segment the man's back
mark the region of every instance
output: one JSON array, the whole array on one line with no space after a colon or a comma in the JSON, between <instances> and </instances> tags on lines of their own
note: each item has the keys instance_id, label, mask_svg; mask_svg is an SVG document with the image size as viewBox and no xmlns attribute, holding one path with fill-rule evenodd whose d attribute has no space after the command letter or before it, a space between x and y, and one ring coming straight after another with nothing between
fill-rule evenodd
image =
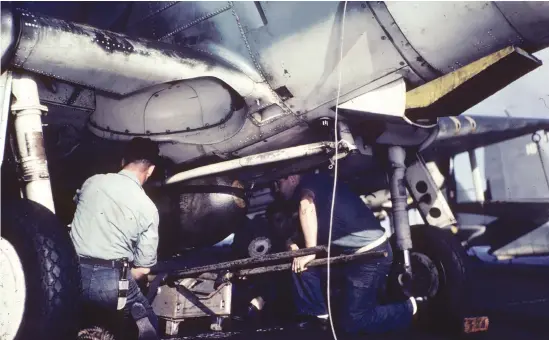
<instances>
[{"instance_id":1,"label":"man's back","mask_svg":"<svg viewBox=\"0 0 549 340\"><path fill-rule=\"evenodd\" d=\"M138 266L150 266L156 262L156 249L158 242L158 209L145 193L136 176L129 171L124 170L118 173L96 175L89 178L84 184L78 197L78 203L71 230L71 236L77 252L80 256L104 259L118 259L124 257L128 257L130 261L135 261Z\"/></svg>"},{"instance_id":2,"label":"man's back","mask_svg":"<svg viewBox=\"0 0 549 340\"><path fill-rule=\"evenodd\" d=\"M332 243L339 246L346 247L361 247L381 237L384 233L383 228L372 212L359 197L359 196L352 192L348 186L342 182L337 182L332 233ZM296 195L301 195L308 191L313 194L318 220L318 244L328 244L330 217L332 200L333 178L323 174L311 175L307 175L303 175L296 191Z\"/></svg>"}]
</instances>

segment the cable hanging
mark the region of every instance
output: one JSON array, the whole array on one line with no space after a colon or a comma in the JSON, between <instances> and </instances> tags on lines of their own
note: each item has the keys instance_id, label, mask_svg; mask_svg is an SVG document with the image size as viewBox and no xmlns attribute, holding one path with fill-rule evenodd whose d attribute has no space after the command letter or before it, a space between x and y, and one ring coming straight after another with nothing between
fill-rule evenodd
<instances>
[{"instance_id":1,"label":"cable hanging","mask_svg":"<svg viewBox=\"0 0 549 340\"><path fill-rule=\"evenodd\" d=\"M337 340L337 337L333 321L331 306L331 279L330 260L331 252L332 234L334 214L336 190L337 188L338 164L338 109L340 96L341 92L342 74L343 47L345 22L347 5L347 0L344 4L341 26L340 51L340 56L338 66L338 80L336 104L335 109L334 132L335 145L334 166L334 178L330 216L329 233L327 255L328 260L327 263L327 301L328 311L331 329L334 339Z\"/></svg>"}]
</instances>

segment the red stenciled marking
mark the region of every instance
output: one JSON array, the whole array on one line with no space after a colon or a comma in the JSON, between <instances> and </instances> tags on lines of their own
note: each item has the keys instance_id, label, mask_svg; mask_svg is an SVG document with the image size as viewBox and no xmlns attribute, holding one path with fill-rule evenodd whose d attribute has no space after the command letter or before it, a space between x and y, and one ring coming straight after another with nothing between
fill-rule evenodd
<instances>
[{"instance_id":1,"label":"red stenciled marking","mask_svg":"<svg viewBox=\"0 0 549 340\"><path fill-rule=\"evenodd\" d=\"M489 327L489 318L485 316L480 317L466 318L464 320L464 332L467 333L473 333L487 331Z\"/></svg>"}]
</instances>

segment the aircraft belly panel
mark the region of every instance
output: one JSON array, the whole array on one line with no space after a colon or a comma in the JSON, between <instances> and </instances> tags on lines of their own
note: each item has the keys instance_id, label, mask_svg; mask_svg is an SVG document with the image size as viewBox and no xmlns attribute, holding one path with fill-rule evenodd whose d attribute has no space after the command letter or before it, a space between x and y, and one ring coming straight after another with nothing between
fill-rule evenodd
<instances>
[{"instance_id":1,"label":"aircraft belly panel","mask_svg":"<svg viewBox=\"0 0 549 340\"><path fill-rule=\"evenodd\" d=\"M174 26L182 22L191 22L198 16L202 16L202 11L210 12L210 8L200 8L195 2L155 2L152 1L148 2L136 2L132 3L132 9L126 30L129 35L142 37L153 40L160 40L161 37L176 28ZM207 1L200 4L210 4ZM219 3L213 6L218 7Z\"/></svg>"},{"instance_id":2,"label":"aircraft belly panel","mask_svg":"<svg viewBox=\"0 0 549 340\"><path fill-rule=\"evenodd\" d=\"M40 100L46 103L57 105L61 105L68 106L83 110L92 111L95 109L95 92L91 90L75 86L69 83L58 81L51 78L41 77L37 79L37 83Z\"/></svg>"},{"instance_id":3,"label":"aircraft belly panel","mask_svg":"<svg viewBox=\"0 0 549 340\"><path fill-rule=\"evenodd\" d=\"M343 3L331 2L314 3L308 2L270 2L261 4L268 24L258 29L251 30L246 34L252 50L258 54L258 60L271 86L275 89L285 86L290 94L285 103L296 112L304 113L336 98L337 92L341 37L341 21L343 13ZM349 2L347 8L343 51L342 94L349 92L397 70L407 65L376 21L368 7L363 8L359 3Z\"/></svg>"},{"instance_id":4,"label":"aircraft belly panel","mask_svg":"<svg viewBox=\"0 0 549 340\"><path fill-rule=\"evenodd\" d=\"M418 53L429 63L438 70L444 73L451 72L506 46L522 43L522 39L518 34L509 24L495 5L489 2L431 2L427 3L413 2L386 2L389 11L404 34Z\"/></svg>"}]
</instances>

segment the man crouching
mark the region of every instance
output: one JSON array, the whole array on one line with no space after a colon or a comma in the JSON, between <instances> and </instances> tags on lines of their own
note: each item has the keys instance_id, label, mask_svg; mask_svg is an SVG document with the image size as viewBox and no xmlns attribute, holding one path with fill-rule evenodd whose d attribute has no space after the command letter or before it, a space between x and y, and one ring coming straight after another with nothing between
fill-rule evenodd
<instances>
[{"instance_id":1,"label":"man crouching","mask_svg":"<svg viewBox=\"0 0 549 340\"><path fill-rule=\"evenodd\" d=\"M333 266L334 274L341 279L341 296L339 310L334 320L339 329L347 333L379 333L404 329L410 325L417 308L414 298L398 303L387 305L378 305L377 300L379 288L385 283L393 261L392 250L384 229L364 202L343 183L338 182L336 191L332 232L332 256L351 254L369 250L387 251L388 257L374 260L361 258L338 266ZM322 174L308 175L292 175L276 181L278 194L285 200L293 201L298 206L300 223L305 248L328 244L332 201L333 178ZM326 274L326 268L315 267L307 269L306 265L316 258L315 254L295 258L292 264L295 301L299 316L322 320L327 320L328 316L321 280ZM300 247L295 243L290 245L290 250L296 250Z\"/></svg>"}]
</instances>

